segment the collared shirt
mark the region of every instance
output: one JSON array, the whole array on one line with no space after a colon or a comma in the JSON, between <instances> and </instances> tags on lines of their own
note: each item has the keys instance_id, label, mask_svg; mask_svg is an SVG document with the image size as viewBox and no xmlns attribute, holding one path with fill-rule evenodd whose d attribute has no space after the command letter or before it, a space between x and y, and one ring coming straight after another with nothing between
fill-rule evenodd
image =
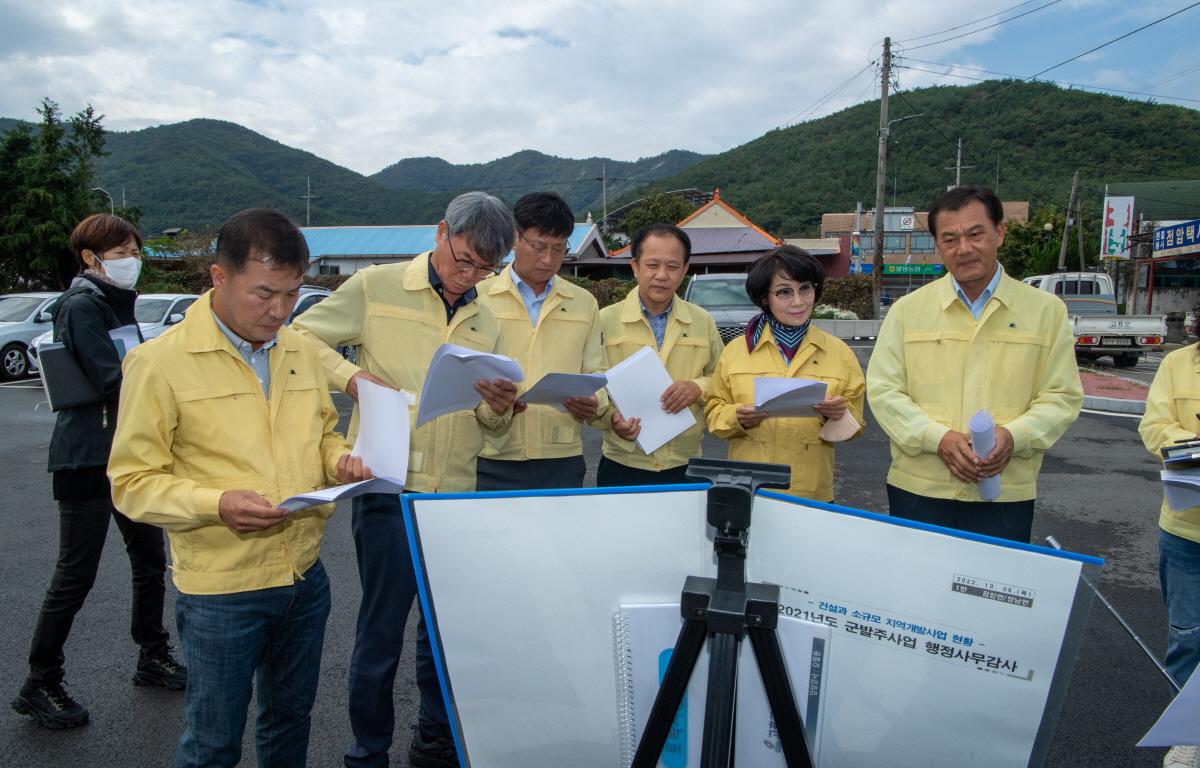
<instances>
[{"instance_id":1,"label":"collared shirt","mask_svg":"<svg viewBox=\"0 0 1200 768\"><path fill-rule=\"evenodd\" d=\"M674 298L661 313L657 314L652 313L645 305L639 293L638 300L643 317L647 320L655 339L658 349L661 350L669 317L670 312L674 303Z\"/></svg>"},{"instance_id":2,"label":"collared shirt","mask_svg":"<svg viewBox=\"0 0 1200 768\"><path fill-rule=\"evenodd\" d=\"M258 351L254 350L251 343L243 339L226 326L220 319L214 311L212 315L217 326L230 341L243 359L255 374L262 388L264 396L269 399L270 383L270 370L269 351L277 344L277 338L273 338L259 347Z\"/></svg>"},{"instance_id":3,"label":"collared shirt","mask_svg":"<svg viewBox=\"0 0 1200 768\"><path fill-rule=\"evenodd\" d=\"M550 293L553 282L553 277L547 282L540 295L535 295L532 287L523 281L515 269L511 269L510 272L513 282L517 288L530 320L532 326L536 328L543 304Z\"/></svg>"},{"instance_id":4,"label":"collared shirt","mask_svg":"<svg viewBox=\"0 0 1200 768\"><path fill-rule=\"evenodd\" d=\"M994 274L986 287L974 302L970 301L956 279L951 275L950 280L958 297L971 313L975 320L979 320L988 302L995 292L1004 270L997 261Z\"/></svg>"},{"instance_id":5,"label":"collared shirt","mask_svg":"<svg viewBox=\"0 0 1200 768\"><path fill-rule=\"evenodd\" d=\"M477 290L473 287L463 294L452 304L446 300L443 283L433 266L431 252L428 267L428 278L431 285L442 301L445 307L447 324L451 321L457 310L475 300L477 296Z\"/></svg>"}]
</instances>

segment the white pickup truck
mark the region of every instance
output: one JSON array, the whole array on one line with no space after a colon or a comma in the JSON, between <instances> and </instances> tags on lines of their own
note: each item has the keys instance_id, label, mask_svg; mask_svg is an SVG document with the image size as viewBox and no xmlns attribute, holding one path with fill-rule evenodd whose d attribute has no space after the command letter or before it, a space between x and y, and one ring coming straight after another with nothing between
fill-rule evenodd
<instances>
[{"instance_id":1,"label":"white pickup truck","mask_svg":"<svg viewBox=\"0 0 1200 768\"><path fill-rule=\"evenodd\" d=\"M1063 272L1024 278L1023 282L1041 290L1057 295L1066 303L1074 333L1076 354L1080 358L1092 360L1108 355L1112 357L1115 367L1133 367L1146 351L1160 351L1166 335L1165 316L1133 315L1118 315L1111 278L1108 274L1087 272Z\"/></svg>"}]
</instances>

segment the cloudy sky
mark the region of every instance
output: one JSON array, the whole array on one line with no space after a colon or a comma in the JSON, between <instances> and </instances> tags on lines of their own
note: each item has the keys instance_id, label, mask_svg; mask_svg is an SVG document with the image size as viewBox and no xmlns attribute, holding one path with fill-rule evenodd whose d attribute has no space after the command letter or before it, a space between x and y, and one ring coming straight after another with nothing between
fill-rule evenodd
<instances>
[{"instance_id":1,"label":"cloudy sky","mask_svg":"<svg viewBox=\"0 0 1200 768\"><path fill-rule=\"evenodd\" d=\"M229 120L363 173L372 173L404 157L433 155L455 162L484 162L527 148L567 157L604 156L629 160L677 147L708 153L729 149L798 119L811 119L878 95L877 77L870 66L886 34L899 42L901 88L993 77L989 72L1028 76L1189 5L1193 0L880 0L714 2L705 0L575 2L571 0L400 2L280 0L211 0L205 3L164 0L5 0L0 10L0 116L36 119L34 109L43 96L52 97L68 114L92 103L110 129L129 130L201 117ZM1046 79L1192 99L1160 101L1200 108L1199 6L1045 75Z\"/></svg>"}]
</instances>

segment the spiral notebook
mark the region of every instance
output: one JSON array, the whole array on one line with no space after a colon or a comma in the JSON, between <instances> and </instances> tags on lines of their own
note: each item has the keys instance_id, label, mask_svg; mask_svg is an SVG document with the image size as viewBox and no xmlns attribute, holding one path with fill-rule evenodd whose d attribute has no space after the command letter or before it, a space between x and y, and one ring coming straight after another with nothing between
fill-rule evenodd
<instances>
[{"instance_id":1,"label":"spiral notebook","mask_svg":"<svg viewBox=\"0 0 1200 768\"><path fill-rule=\"evenodd\" d=\"M624 604L614 616L614 653L617 676L618 721L622 767L629 768L669 660L682 622L679 604ZM827 626L780 615L778 633L794 695L803 720L814 764L819 766L821 718L824 705L831 629ZM785 761L750 642L740 644L739 654L735 765L785 768ZM661 768L688 768L700 764L709 655L705 644L660 758Z\"/></svg>"}]
</instances>

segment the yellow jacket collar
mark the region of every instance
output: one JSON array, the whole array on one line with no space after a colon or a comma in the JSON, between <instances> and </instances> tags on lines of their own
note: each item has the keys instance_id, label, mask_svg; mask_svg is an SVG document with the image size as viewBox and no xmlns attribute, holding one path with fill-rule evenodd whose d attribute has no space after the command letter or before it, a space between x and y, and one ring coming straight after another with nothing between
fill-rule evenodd
<instances>
[{"instance_id":1,"label":"yellow jacket collar","mask_svg":"<svg viewBox=\"0 0 1200 768\"><path fill-rule=\"evenodd\" d=\"M433 290L429 280L428 273L432 250L418 255L412 259L404 273L403 280L403 287L407 290L420 290L424 288Z\"/></svg>"},{"instance_id":2,"label":"yellow jacket collar","mask_svg":"<svg viewBox=\"0 0 1200 768\"><path fill-rule=\"evenodd\" d=\"M643 317L641 303L638 289L636 287L628 293L622 304L620 317L623 322L635 323ZM667 321L676 320L684 324L690 324L692 320L692 314L683 300L676 296L673 301Z\"/></svg>"},{"instance_id":3,"label":"yellow jacket collar","mask_svg":"<svg viewBox=\"0 0 1200 768\"><path fill-rule=\"evenodd\" d=\"M220 350L236 351L226 335L218 327L214 318L211 300L213 290L209 289L186 310L182 331L185 335L185 349L190 353L195 353ZM285 349L293 350L298 348L298 337L285 326L277 334L277 344Z\"/></svg>"}]
</instances>

